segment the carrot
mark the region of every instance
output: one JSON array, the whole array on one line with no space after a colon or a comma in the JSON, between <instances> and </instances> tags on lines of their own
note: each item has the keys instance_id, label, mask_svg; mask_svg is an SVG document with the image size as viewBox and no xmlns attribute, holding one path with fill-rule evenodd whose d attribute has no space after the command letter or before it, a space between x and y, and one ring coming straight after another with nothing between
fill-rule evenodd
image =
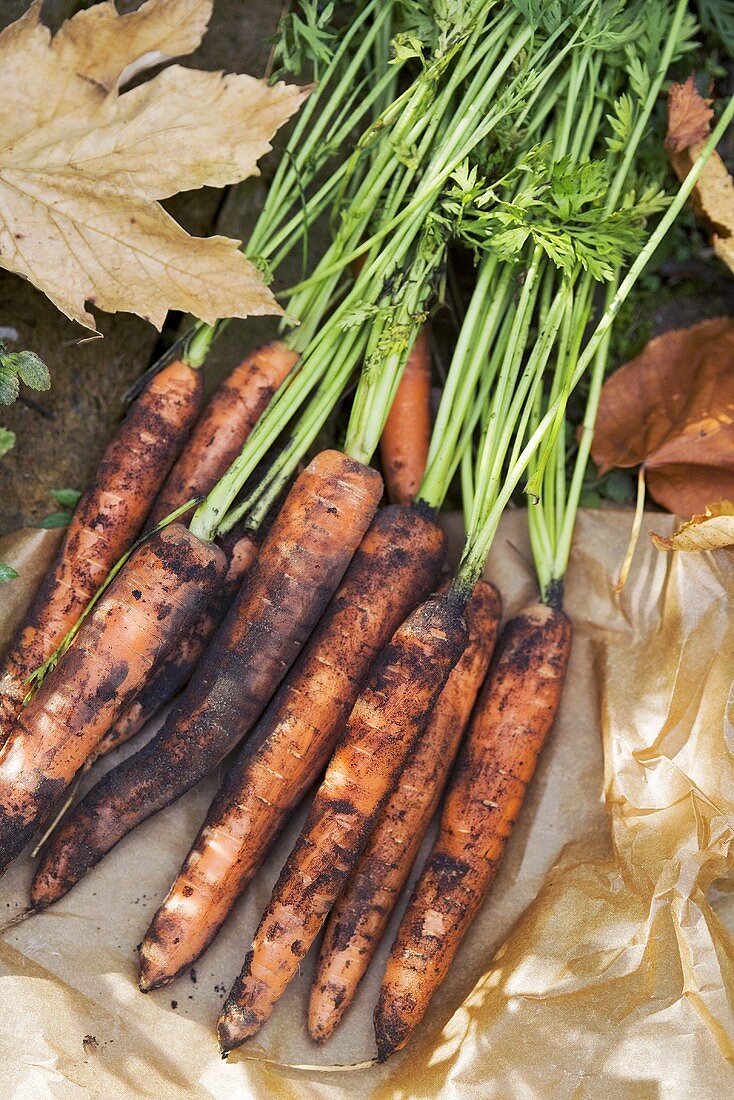
<instances>
[{"instance_id":1,"label":"carrot","mask_svg":"<svg viewBox=\"0 0 734 1100\"><path fill-rule=\"evenodd\" d=\"M319 625L230 770L181 869L139 948L141 989L147 990L169 983L190 966L210 944L302 797L324 769L373 661L407 614L431 591L445 554L445 536L432 518L414 508L390 506L378 512Z\"/></svg>"},{"instance_id":2,"label":"carrot","mask_svg":"<svg viewBox=\"0 0 734 1100\"><path fill-rule=\"evenodd\" d=\"M181 505L194 497L206 496L240 452L244 442L271 398L297 361L298 355L280 341L274 341L257 349L234 369L214 393L193 429L189 441L171 470L152 507L146 524L150 529Z\"/></svg>"},{"instance_id":3,"label":"carrot","mask_svg":"<svg viewBox=\"0 0 734 1100\"><path fill-rule=\"evenodd\" d=\"M351 1003L387 926L437 805L491 659L501 615L501 600L494 586L481 581L476 586L466 612L469 640L466 650L451 673L420 740L382 812L357 865L331 911L322 944L311 993L308 1025L311 1036L320 1043L328 1039Z\"/></svg>"},{"instance_id":4,"label":"carrot","mask_svg":"<svg viewBox=\"0 0 734 1100\"><path fill-rule=\"evenodd\" d=\"M298 477L272 527L241 591L199 663L196 675L174 705L161 729L141 750L107 773L75 808L47 848L31 886L34 907L42 909L63 895L127 833L184 793L212 771L252 727L315 626L361 540L376 509L383 487L377 472L333 450L320 453Z\"/></svg>"},{"instance_id":5,"label":"carrot","mask_svg":"<svg viewBox=\"0 0 734 1100\"><path fill-rule=\"evenodd\" d=\"M230 466L272 396L297 361L298 355L280 341L274 341L256 350L233 370L215 392L195 425L187 443L154 501L145 527L150 530L174 510L192 498L205 496ZM154 674L130 709L100 742L93 759L99 758L136 735L146 724L185 684L227 609L246 570L254 559L256 549L251 540L243 540L243 547L247 544L247 564L240 562L242 570L228 579L238 583L225 585L211 610L204 613L190 635L182 640L180 647Z\"/></svg>"},{"instance_id":6,"label":"carrot","mask_svg":"<svg viewBox=\"0 0 734 1100\"><path fill-rule=\"evenodd\" d=\"M379 656L354 707L299 838L279 878L242 969L223 1008L218 1025L220 1047L225 1053L259 1031L300 966L364 845L376 820L452 669L466 646L466 629L462 615L463 603L450 596L433 596L408 617Z\"/></svg>"},{"instance_id":7,"label":"carrot","mask_svg":"<svg viewBox=\"0 0 734 1100\"><path fill-rule=\"evenodd\" d=\"M109 587L79 631L74 643L21 713L0 755L0 874L20 852L38 825L47 817L96 744L157 659L175 639L176 634L198 615L225 570L225 557L219 549L196 538L180 524L172 524L140 546Z\"/></svg>"},{"instance_id":8,"label":"carrot","mask_svg":"<svg viewBox=\"0 0 734 1100\"><path fill-rule=\"evenodd\" d=\"M378 1057L382 1061L405 1045L446 973L464 935L480 907L499 866L502 855L559 704L570 651L571 623L563 613L544 604L531 604L508 622L502 632L495 661L483 688L449 786L442 813L438 835L404 915L389 957L374 1018Z\"/></svg>"},{"instance_id":9,"label":"carrot","mask_svg":"<svg viewBox=\"0 0 734 1100\"><path fill-rule=\"evenodd\" d=\"M98 759L125 743L138 733L157 712L171 700L188 681L209 641L221 622L239 587L245 574L255 559L259 548L254 539L244 535L235 544L229 556L229 565L223 584L218 586L207 606L189 633L178 639L174 648L152 671L151 675L134 701L100 740L87 762L89 766Z\"/></svg>"},{"instance_id":10,"label":"carrot","mask_svg":"<svg viewBox=\"0 0 734 1100\"><path fill-rule=\"evenodd\" d=\"M0 735L7 736L28 692L28 680L33 672L44 664L74 624L115 563L130 546L141 527L153 499L183 443L200 406L203 385L199 372L176 360L155 376L132 407L105 453L93 479L78 504L58 554L29 611L14 638L0 670Z\"/></svg>"},{"instance_id":11,"label":"carrot","mask_svg":"<svg viewBox=\"0 0 734 1100\"><path fill-rule=\"evenodd\" d=\"M428 336L425 327L420 330L406 362L394 400L383 430L380 445L381 459L389 500L407 505L415 499L427 462L431 432L430 398L431 390L431 360Z\"/></svg>"}]
</instances>

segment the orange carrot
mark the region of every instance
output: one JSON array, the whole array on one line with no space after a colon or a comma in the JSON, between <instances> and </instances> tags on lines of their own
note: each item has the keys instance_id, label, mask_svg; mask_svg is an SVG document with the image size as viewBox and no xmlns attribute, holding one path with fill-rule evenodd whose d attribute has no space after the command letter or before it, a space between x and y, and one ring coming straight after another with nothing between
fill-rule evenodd
<instances>
[{"instance_id":1,"label":"orange carrot","mask_svg":"<svg viewBox=\"0 0 734 1100\"><path fill-rule=\"evenodd\" d=\"M251 950L225 1004L217 1026L221 1048L225 1053L255 1034L267 1020L313 942L369 836L370 831L427 720L451 670L466 646L467 636L462 611L464 603L451 596L433 596L408 617L379 656L354 707L299 838L277 882L269 905L260 923Z\"/></svg>"},{"instance_id":2,"label":"orange carrot","mask_svg":"<svg viewBox=\"0 0 734 1100\"><path fill-rule=\"evenodd\" d=\"M29 690L28 677L48 659L77 620L116 562L130 546L142 526L150 504L184 442L201 403L202 383L199 372L177 360L155 375L129 412L106 451L92 481L77 506L56 559L9 648L0 672L0 740L7 736Z\"/></svg>"},{"instance_id":3,"label":"orange carrot","mask_svg":"<svg viewBox=\"0 0 734 1100\"><path fill-rule=\"evenodd\" d=\"M135 736L159 710L169 702L188 681L210 639L218 627L235 596L245 574L254 561L258 551L257 543L251 537L243 536L235 544L230 556L228 569L224 581L213 594L209 604L189 633L179 638L170 654L156 666L137 697L102 738L88 761L89 765Z\"/></svg>"},{"instance_id":4,"label":"orange carrot","mask_svg":"<svg viewBox=\"0 0 734 1100\"><path fill-rule=\"evenodd\" d=\"M273 395L297 361L298 355L282 342L275 341L258 348L234 369L214 393L193 429L187 444L171 470L152 507L147 523L149 529L191 498L206 496L240 452L245 440Z\"/></svg>"},{"instance_id":5,"label":"orange carrot","mask_svg":"<svg viewBox=\"0 0 734 1100\"><path fill-rule=\"evenodd\" d=\"M445 554L445 536L432 518L413 508L390 506L378 512L314 634L235 761L174 884L155 916L139 950L141 988L148 990L168 983L189 967L209 945L301 798L324 769L374 659L405 617L431 591Z\"/></svg>"},{"instance_id":6,"label":"orange carrot","mask_svg":"<svg viewBox=\"0 0 734 1100\"><path fill-rule=\"evenodd\" d=\"M431 432L430 395L431 391L431 360L428 336L425 327L420 330L408 357L391 409L384 427L380 444L380 452L388 496L391 501L408 505L416 496L427 462Z\"/></svg>"},{"instance_id":7,"label":"orange carrot","mask_svg":"<svg viewBox=\"0 0 734 1100\"><path fill-rule=\"evenodd\" d=\"M498 654L481 693L446 796L438 835L402 920L389 957L375 1014L375 1030L380 1061L404 1046L427 1009L434 992L444 978L465 933L479 909L495 875L541 751L553 723L560 700L571 645L571 625L565 614L542 603L528 606L505 625L498 647Z\"/></svg>"},{"instance_id":8,"label":"orange carrot","mask_svg":"<svg viewBox=\"0 0 734 1100\"><path fill-rule=\"evenodd\" d=\"M436 808L480 688L488 670L501 615L501 601L495 587L481 581L476 586L466 612L469 640L466 650L451 673L420 740L382 812L357 865L332 909L323 939L309 1005L309 1033L320 1043L330 1036L353 999L386 928Z\"/></svg>"},{"instance_id":9,"label":"orange carrot","mask_svg":"<svg viewBox=\"0 0 734 1100\"><path fill-rule=\"evenodd\" d=\"M223 551L196 538L182 525L172 524L140 546L109 587L79 631L73 645L47 677L19 717L0 755L0 874L20 852L37 826L48 816L96 744L161 654L175 641L176 634L196 618L225 570Z\"/></svg>"},{"instance_id":10,"label":"orange carrot","mask_svg":"<svg viewBox=\"0 0 734 1100\"><path fill-rule=\"evenodd\" d=\"M34 907L43 908L59 898L132 829L177 798L213 770L251 728L307 640L342 577L373 516L382 492L382 480L375 471L335 451L320 453L299 476L284 503L239 594L199 664L196 675L174 705L161 729L143 748L106 774L78 805L49 844L31 886Z\"/></svg>"}]
</instances>

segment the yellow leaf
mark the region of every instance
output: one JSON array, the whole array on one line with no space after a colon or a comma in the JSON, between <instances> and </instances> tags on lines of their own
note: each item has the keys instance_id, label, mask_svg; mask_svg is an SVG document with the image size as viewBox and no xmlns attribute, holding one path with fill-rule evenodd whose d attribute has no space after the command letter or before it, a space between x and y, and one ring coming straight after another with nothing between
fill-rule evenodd
<instances>
[{"instance_id":1,"label":"yellow leaf","mask_svg":"<svg viewBox=\"0 0 734 1100\"><path fill-rule=\"evenodd\" d=\"M734 546L734 502L723 500L707 507L704 514L694 515L669 537L665 537L652 533L651 537L656 547L661 550L678 551L705 551Z\"/></svg>"},{"instance_id":2,"label":"yellow leaf","mask_svg":"<svg viewBox=\"0 0 734 1100\"><path fill-rule=\"evenodd\" d=\"M161 328L169 308L190 313L210 323L221 317L281 312L257 269L238 250L239 242L222 237L192 238L155 201L206 185L224 187L257 173L257 160L270 150L273 134L298 108L309 90L279 83L271 87L249 76L169 67L130 91L119 91L131 76L171 58L192 52L199 44L211 13L212 0L149 0L136 11L121 17L112 0L105 0L69 19L53 38L39 19L40 2L0 35L0 265L30 280L70 317L95 330L94 318L85 303L110 311L134 312Z\"/></svg>"}]
</instances>

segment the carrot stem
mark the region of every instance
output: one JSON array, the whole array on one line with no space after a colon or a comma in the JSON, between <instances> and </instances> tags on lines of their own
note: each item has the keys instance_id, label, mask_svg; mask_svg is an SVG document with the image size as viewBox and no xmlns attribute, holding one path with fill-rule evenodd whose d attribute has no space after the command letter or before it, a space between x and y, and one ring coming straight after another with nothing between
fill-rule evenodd
<instances>
[{"instance_id":1,"label":"carrot stem","mask_svg":"<svg viewBox=\"0 0 734 1100\"><path fill-rule=\"evenodd\" d=\"M547 55L568 26L568 20L564 20L527 61L522 81L516 79L506 84L503 103L492 106L497 90L508 71L533 40L534 29L529 25L515 37L499 62L483 66L473 79L467 90L450 139L442 147L434 162L429 168L407 206L349 254L340 257L337 263L323 270L319 277L336 273L349 266L391 234L407 219L418 215L424 202L439 192L451 175L470 154L479 142L485 139L507 113L561 65L581 33L581 23L569 40L555 55L551 63L547 63ZM284 298L313 284L316 277L312 276L283 292ZM487 43L475 47L475 56L480 56ZM510 17L511 23L517 17L514 11ZM483 113L484 117L477 123L477 116Z\"/></svg>"}]
</instances>

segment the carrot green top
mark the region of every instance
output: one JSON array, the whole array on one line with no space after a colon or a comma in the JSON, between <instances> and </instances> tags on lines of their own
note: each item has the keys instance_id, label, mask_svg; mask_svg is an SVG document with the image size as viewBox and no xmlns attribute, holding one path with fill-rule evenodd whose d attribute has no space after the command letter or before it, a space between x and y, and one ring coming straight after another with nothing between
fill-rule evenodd
<instances>
[{"instance_id":1,"label":"carrot green top","mask_svg":"<svg viewBox=\"0 0 734 1100\"><path fill-rule=\"evenodd\" d=\"M410 46L419 62L418 73L404 91L391 101L360 138L344 179L351 187L335 205L341 221L329 248L311 276L286 292L290 314L301 322L287 342L303 355L298 369L277 394L234 463L197 512L191 528L206 539L244 517L255 527L314 441L358 366L363 363L345 442L345 453L367 464L377 446L410 346L425 315L450 241L474 199L473 181L463 168L474 151L525 105L524 96L548 83L561 69L564 56L580 43L579 31L566 22L542 34L512 6L497 5L493 0L477 0L462 6L463 18L453 22L447 18L429 52ZM267 452L285 431L286 444L253 494L233 509L237 496ZM359 256L365 264L350 287L348 273ZM591 9L595 0L583 0L583 7ZM397 56L406 56L404 43Z\"/></svg>"},{"instance_id":2,"label":"carrot green top","mask_svg":"<svg viewBox=\"0 0 734 1100\"><path fill-rule=\"evenodd\" d=\"M616 13L615 38L603 37L611 28L587 23L578 48L569 52L562 77L536 99L528 130L540 143L519 151L515 170L490 188L493 202L476 202L482 210L474 231L477 244L483 232L486 250L446 382L419 499L437 503L447 479L460 464L468 538L454 587L469 591L482 572L501 514L528 470L531 475L525 491L540 505L529 509L532 541L542 593L546 593L565 571L612 326L618 310L681 209L727 120L723 117L714 135L652 234L646 240L645 221L669 202L658 188L640 182L636 159L670 63L686 48L692 31L684 0L659 9L654 41L644 32L644 11L636 4ZM592 365L589 404L570 486L566 490L564 421L567 399ZM598 280L608 283L606 307L591 336L584 342ZM626 66L619 67L616 50L625 41ZM604 159L589 160L605 137ZM635 258L624 280L620 275L630 254ZM470 444L479 426L476 458Z\"/></svg>"},{"instance_id":3,"label":"carrot green top","mask_svg":"<svg viewBox=\"0 0 734 1100\"><path fill-rule=\"evenodd\" d=\"M449 240L460 238L479 258L477 283L448 373L419 499L438 509L458 468L464 490L468 537L456 584L470 589L481 572L502 512L528 469L531 475L526 491L543 504L533 511L532 538L542 590L565 570L583 469L566 492L562 435L567 399L593 362L591 417L613 318L690 193L703 164L698 162L646 243L645 222L668 203L658 188L640 184L635 160L670 63L688 44L692 30L685 0L655 6L655 23L642 1L609 11L599 0L580 0L552 14L531 3L500 5L491 0L448 5L444 23L429 44L398 41L397 56L414 58L414 77L380 111L363 133L331 199L338 225L331 244L311 275L286 292L290 314L301 322L286 340L301 356L299 366L280 389L232 465L193 517L192 530L207 540L242 519L256 528L312 445L360 365L344 452L366 464L376 450L410 347L436 293ZM607 307L588 341L582 339L593 309L595 282L608 283ZM236 502L245 484L278 440L282 447L247 499ZM586 434L578 453L579 464L589 456ZM351 265L361 256L364 265L352 282ZM618 281L629 255L636 257L625 279Z\"/></svg>"}]
</instances>

